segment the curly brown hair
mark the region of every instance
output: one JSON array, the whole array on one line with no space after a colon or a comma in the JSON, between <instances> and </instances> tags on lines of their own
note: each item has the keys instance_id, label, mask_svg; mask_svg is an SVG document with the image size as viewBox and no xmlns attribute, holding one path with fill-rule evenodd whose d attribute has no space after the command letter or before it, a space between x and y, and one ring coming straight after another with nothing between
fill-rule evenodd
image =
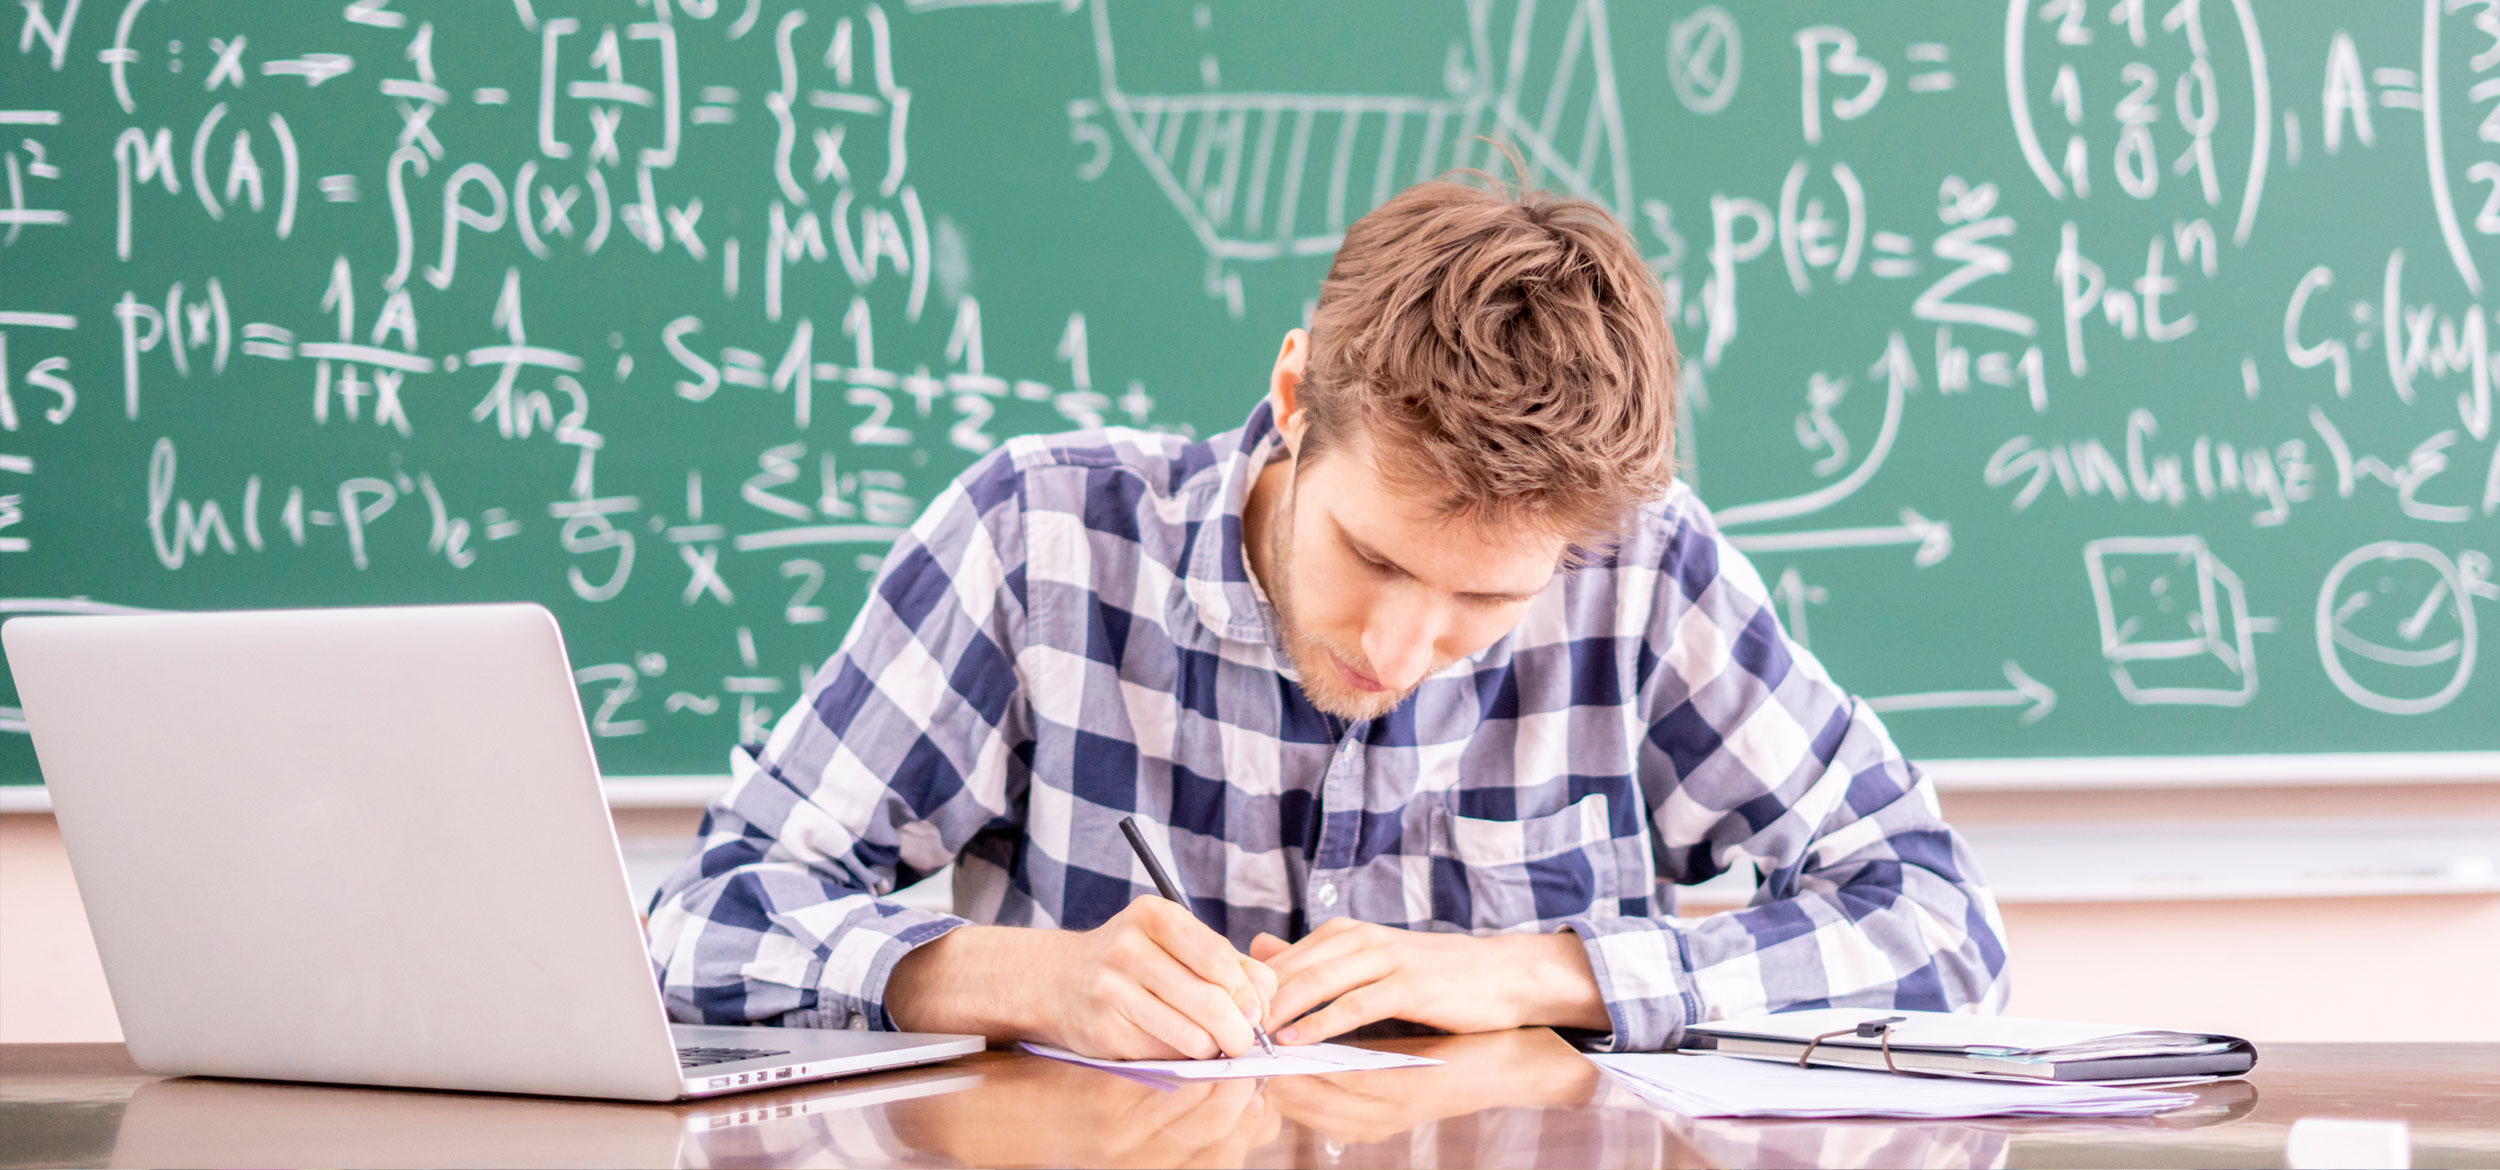
<instances>
[{"instance_id":1,"label":"curly brown hair","mask_svg":"<svg viewBox=\"0 0 2500 1170\"><path fill-rule=\"evenodd\" d=\"M1586 201L1510 184L1481 171L1464 171L1412 186L1352 224L1324 282L1311 322L1311 357L1296 400L1311 416L1299 454L1305 461L1354 436L1369 438L1382 476L1396 486L1434 499L1445 518L1531 523L1587 550L1607 547L1641 504L1661 496L1672 485L1678 359L1660 288L1627 233L1605 209Z\"/></svg>"}]
</instances>

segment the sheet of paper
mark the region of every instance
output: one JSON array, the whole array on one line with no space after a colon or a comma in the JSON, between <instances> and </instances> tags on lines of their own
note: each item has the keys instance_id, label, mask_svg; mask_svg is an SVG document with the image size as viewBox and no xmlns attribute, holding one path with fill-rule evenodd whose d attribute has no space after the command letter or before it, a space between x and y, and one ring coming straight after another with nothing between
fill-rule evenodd
<instances>
[{"instance_id":1,"label":"sheet of paper","mask_svg":"<svg viewBox=\"0 0 2500 1170\"><path fill-rule=\"evenodd\" d=\"M1057 1047L1027 1042L1022 1047L1039 1055L1128 1074L1193 1080L1314 1074L1424 1066L1442 1063L1434 1059L1364 1049L1331 1043L1279 1047L1274 1058L1263 1055L1238 1059L1117 1061L1085 1057Z\"/></svg>"},{"instance_id":2,"label":"sheet of paper","mask_svg":"<svg viewBox=\"0 0 2500 1170\"><path fill-rule=\"evenodd\" d=\"M1911 1076L1820 1067L1803 1069L1788 1064L1721 1056L1671 1054L1592 1054L1589 1058L1654 1105L1685 1116L1826 1118L1871 1116L1935 1119L1993 1116L2126 1116L2152 1114L2193 1104L2194 1095L2092 1085L2015 1083Z\"/></svg>"}]
</instances>

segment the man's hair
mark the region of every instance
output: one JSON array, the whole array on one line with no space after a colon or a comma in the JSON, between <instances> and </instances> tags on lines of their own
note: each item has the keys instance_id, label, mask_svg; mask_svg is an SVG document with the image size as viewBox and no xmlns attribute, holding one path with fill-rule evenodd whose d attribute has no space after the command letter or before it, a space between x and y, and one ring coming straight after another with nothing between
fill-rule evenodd
<instances>
[{"instance_id":1,"label":"man's hair","mask_svg":"<svg viewBox=\"0 0 2500 1170\"><path fill-rule=\"evenodd\" d=\"M1600 206L1466 171L1409 188L1352 224L1328 274L1311 320L1311 356L1296 400L1311 416L1299 455L1305 460L1358 435L1369 438L1377 467L1390 484L1433 498L1446 518L1531 523L1588 550L1610 546L1636 509L1672 486L1677 358L1660 288L1624 229Z\"/></svg>"}]
</instances>

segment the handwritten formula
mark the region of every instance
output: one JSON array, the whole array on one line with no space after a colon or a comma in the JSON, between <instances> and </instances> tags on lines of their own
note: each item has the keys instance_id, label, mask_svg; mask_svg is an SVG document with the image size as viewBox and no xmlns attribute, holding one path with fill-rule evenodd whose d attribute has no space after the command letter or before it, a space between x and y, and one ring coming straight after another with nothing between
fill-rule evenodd
<instances>
[{"instance_id":1,"label":"handwritten formula","mask_svg":"<svg viewBox=\"0 0 2500 1170\"><path fill-rule=\"evenodd\" d=\"M1536 182L1614 211L1665 285L1682 356L1686 474L1760 572L1760 603L1879 712L1913 756L2023 756L2487 748L2500 688L2479 666L2481 623L2500 602L2500 442L2493 416L2500 249L2500 4L2435 0L2310 11L2238 0L2018 0L1978 7L1462 0L1397 7L1140 0L368 0L277 6L229 0L24 0L0 18L0 613L535 599L562 618L591 730L610 774L715 774L730 743L762 736L837 645L888 549L955 474L1014 435L1109 425L1204 436L1247 415L1281 332L1302 323L1345 226L1404 185L1520 150ZM12 694L0 677L0 781L35 779Z\"/></svg>"}]
</instances>

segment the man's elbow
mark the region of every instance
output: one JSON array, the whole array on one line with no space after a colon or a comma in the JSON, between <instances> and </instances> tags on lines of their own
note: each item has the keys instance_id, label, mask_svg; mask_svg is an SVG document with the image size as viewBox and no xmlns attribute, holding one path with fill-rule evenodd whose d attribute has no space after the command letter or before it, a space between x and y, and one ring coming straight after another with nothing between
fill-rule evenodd
<instances>
[{"instance_id":1,"label":"man's elbow","mask_svg":"<svg viewBox=\"0 0 2500 1170\"><path fill-rule=\"evenodd\" d=\"M1936 1002L1931 1010L1994 1014L2003 1010L2011 990L2002 928L1992 906L1973 900L1961 929L1946 936L1947 942L1932 949L1926 981Z\"/></svg>"}]
</instances>

